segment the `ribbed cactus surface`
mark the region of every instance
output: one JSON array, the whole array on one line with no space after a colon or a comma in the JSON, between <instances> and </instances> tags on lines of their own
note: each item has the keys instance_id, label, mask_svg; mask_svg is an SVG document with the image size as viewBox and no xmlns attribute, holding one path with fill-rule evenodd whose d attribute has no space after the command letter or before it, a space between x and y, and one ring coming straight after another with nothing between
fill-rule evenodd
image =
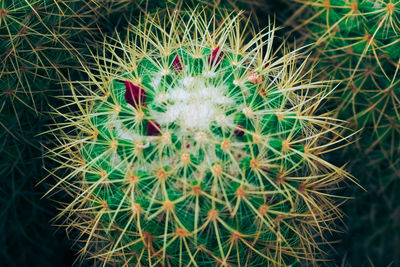
<instances>
[{"instance_id":1,"label":"ribbed cactus surface","mask_svg":"<svg viewBox=\"0 0 400 267\"><path fill-rule=\"evenodd\" d=\"M332 192L347 175L343 170L325 161L322 155L343 141L337 122L323 114L316 114L316 109L327 94L323 91L312 93L316 88L325 88L325 83L312 83L302 74L304 63L299 65L296 52L273 51L273 26L252 36L247 34L251 28L249 21L242 21L240 15L226 14L224 20L218 21L197 9L190 13L176 12L163 19L148 16L140 25L130 28L127 41L107 40L104 55L95 57L97 65L86 69L90 81L70 82L73 92L68 104L56 113L65 119L54 126L58 145L49 155L60 163L59 169L67 170L50 192L61 190L71 197L60 214L66 227L77 230L82 255L118 265L181 266L229 265L252 266L279 266L304 263L316 264L322 258L320 244L324 243L323 233L332 227L334 219L341 216ZM73 106L75 111L67 112Z\"/></svg>"}]
</instances>

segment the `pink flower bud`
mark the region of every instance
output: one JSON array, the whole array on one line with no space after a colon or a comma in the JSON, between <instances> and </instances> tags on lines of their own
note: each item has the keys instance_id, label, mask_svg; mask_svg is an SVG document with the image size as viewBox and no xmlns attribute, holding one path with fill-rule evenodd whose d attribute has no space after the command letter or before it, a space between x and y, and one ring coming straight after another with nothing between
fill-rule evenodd
<instances>
[{"instance_id":1,"label":"pink flower bud","mask_svg":"<svg viewBox=\"0 0 400 267\"><path fill-rule=\"evenodd\" d=\"M261 76L257 73L255 72L251 72L248 77L248 81L255 85L260 84L264 83L265 77Z\"/></svg>"}]
</instances>

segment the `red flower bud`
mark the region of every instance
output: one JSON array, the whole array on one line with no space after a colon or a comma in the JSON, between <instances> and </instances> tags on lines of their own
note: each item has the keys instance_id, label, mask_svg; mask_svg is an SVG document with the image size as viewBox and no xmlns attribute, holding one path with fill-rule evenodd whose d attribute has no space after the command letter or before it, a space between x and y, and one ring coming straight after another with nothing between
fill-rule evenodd
<instances>
[{"instance_id":1,"label":"red flower bud","mask_svg":"<svg viewBox=\"0 0 400 267\"><path fill-rule=\"evenodd\" d=\"M238 137L240 137L244 135L243 127L239 125L235 125L236 127L234 131L234 134Z\"/></svg>"},{"instance_id":2,"label":"red flower bud","mask_svg":"<svg viewBox=\"0 0 400 267\"><path fill-rule=\"evenodd\" d=\"M160 123L154 122L148 122L147 127L147 135L150 136L156 136L160 134L160 130L161 128L159 124Z\"/></svg>"},{"instance_id":3,"label":"red flower bud","mask_svg":"<svg viewBox=\"0 0 400 267\"><path fill-rule=\"evenodd\" d=\"M172 66L176 74L177 74L183 70L183 66L181 61L179 55L176 55L176 56L173 61L172 64Z\"/></svg>"},{"instance_id":4,"label":"red flower bud","mask_svg":"<svg viewBox=\"0 0 400 267\"><path fill-rule=\"evenodd\" d=\"M137 109L140 105L145 105L146 97L144 89L141 88L141 87L134 85L132 82L126 81L124 82L126 91L125 92L125 98L126 102L133 106L133 107Z\"/></svg>"},{"instance_id":5,"label":"red flower bud","mask_svg":"<svg viewBox=\"0 0 400 267\"><path fill-rule=\"evenodd\" d=\"M212 66L218 66L220 63L223 57L223 54L221 50L220 52L220 48L218 45L210 55L209 55L208 59L208 63Z\"/></svg>"}]
</instances>

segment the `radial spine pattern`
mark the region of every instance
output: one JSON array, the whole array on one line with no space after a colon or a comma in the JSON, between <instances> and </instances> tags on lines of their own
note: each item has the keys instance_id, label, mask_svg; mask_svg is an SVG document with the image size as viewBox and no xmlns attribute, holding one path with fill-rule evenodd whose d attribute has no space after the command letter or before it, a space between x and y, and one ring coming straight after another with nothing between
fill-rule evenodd
<instances>
[{"instance_id":1,"label":"radial spine pattern","mask_svg":"<svg viewBox=\"0 0 400 267\"><path fill-rule=\"evenodd\" d=\"M158 16L144 18L143 23L130 28L127 41L107 40L103 56L96 56L98 65L85 69L91 80L87 82L70 82L74 94L69 98L70 104L55 113L65 119L52 127L59 145L48 153L69 173L57 176L59 180L50 193L58 191L66 192L72 199L64 205L60 217L68 228L77 230L82 255L107 263L119 265L172 266L281 266L299 263L315 264L322 258L320 244L324 243L323 233L332 227L334 219L341 216L332 192L347 175L343 170L328 163L320 156L343 141L337 121L315 111L326 95L324 83L311 83L304 74L304 64L297 61L297 52L273 51L274 27L255 34L252 26L239 15L227 14L221 22L196 9L192 12L175 12L162 21ZM312 93L317 87L319 93Z\"/></svg>"}]
</instances>

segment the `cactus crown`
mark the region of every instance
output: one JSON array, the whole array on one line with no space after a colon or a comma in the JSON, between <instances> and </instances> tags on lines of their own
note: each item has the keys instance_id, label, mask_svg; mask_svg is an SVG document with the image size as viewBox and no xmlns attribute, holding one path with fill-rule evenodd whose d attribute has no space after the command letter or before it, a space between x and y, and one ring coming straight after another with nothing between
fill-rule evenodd
<instances>
[{"instance_id":1,"label":"cactus crown","mask_svg":"<svg viewBox=\"0 0 400 267\"><path fill-rule=\"evenodd\" d=\"M79 238L83 240L82 253L102 261L119 265L134 264L179 266L232 265L286 265L295 262L316 262L319 252L318 239L340 213L331 195L326 193L346 177L345 171L330 164L319 156L331 146L343 140L337 134L338 127L334 120L315 114L315 110L327 93L322 90L317 94L310 94L311 89L324 87L323 83L312 83L302 74L304 63L298 67L297 53L291 52L278 56L273 50L274 27L253 35L247 33L253 31L249 21L242 20L240 15L227 14L222 22L197 9L190 13L178 12L171 14L163 21L157 17L146 17L143 23L131 27L126 42L108 40L104 49L104 56L95 56L98 64L92 69L86 68L90 82L70 83L74 92L67 107L76 105L77 110L67 114L62 108L57 112L67 120L58 125L60 145L49 153L56 158L62 157L61 167L71 171L68 175L62 176L53 190L61 186L72 198L59 216L66 215L65 224L80 231ZM328 134L338 137L332 142L326 142Z\"/></svg>"}]
</instances>

